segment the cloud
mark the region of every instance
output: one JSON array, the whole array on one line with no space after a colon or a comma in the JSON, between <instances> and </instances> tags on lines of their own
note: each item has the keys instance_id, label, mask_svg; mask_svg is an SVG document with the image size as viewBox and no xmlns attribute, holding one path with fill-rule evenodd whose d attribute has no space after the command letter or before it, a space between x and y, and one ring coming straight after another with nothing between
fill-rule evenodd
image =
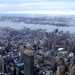
<instances>
[{"instance_id":1,"label":"cloud","mask_svg":"<svg viewBox=\"0 0 75 75\"><path fill-rule=\"evenodd\" d=\"M72 11L75 11L75 2L32 2L30 3L25 3L11 4L0 4L0 12L10 12L8 11L15 12L20 11L24 12L22 11L26 12L29 11L27 12L31 11L32 12L33 11L37 13L36 11L39 11L41 14L41 11L54 11L55 12L56 11L64 11L62 12L67 11L69 12L70 10L72 14ZM53 12L52 12L52 13L53 13Z\"/></svg>"},{"instance_id":2,"label":"cloud","mask_svg":"<svg viewBox=\"0 0 75 75\"><path fill-rule=\"evenodd\" d=\"M28 3L14 4L0 4L1 9L2 8L6 8L2 10L8 9L6 10L13 10L11 9L16 10L14 9L19 10L25 10L23 9L28 10L48 10L46 9L51 10L51 9L60 10L65 9L69 10L69 9L73 10L74 9L75 11L75 3L73 2L40 2L36 3Z\"/></svg>"},{"instance_id":3,"label":"cloud","mask_svg":"<svg viewBox=\"0 0 75 75\"><path fill-rule=\"evenodd\" d=\"M22 3L30 2L28 3L33 2L75 2L75 0L0 0L0 3L7 4L8 2L8 4L12 3L10 4L15 3L13 4Z\"/></svg>"}]
</instances>

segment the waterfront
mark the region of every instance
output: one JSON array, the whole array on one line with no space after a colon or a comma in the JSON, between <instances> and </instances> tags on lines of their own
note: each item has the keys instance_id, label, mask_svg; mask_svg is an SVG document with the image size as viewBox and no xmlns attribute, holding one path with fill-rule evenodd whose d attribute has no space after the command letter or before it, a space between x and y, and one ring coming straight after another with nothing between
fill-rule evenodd
<instances>
[{"instance_id":1,"label":"waterfront","mask_svg":"<svg viewBox=\"0 0 75 75\"><path fill-rule=\"evenodd\" d=\"M28 24L20 23L8 22L0 22L0 27L9 27L19 29L23 29L21 28L26 27L32 29L45 29L49 32L54 30L55 29L59 29L59 31L63 30L64 32L69 31L72 33L75 32L75 27L74 26L64 27L61 26L57 27L59 26L49 25L41 25L37 24L39 25L33 24Z\"/></svg>"}]
</instances>

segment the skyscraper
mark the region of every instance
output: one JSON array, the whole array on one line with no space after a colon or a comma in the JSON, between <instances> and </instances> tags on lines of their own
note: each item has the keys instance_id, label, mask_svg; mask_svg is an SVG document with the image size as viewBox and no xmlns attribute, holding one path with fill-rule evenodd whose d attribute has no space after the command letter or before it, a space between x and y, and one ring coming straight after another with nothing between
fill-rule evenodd
<instances>
[{"instance_id":1,"label":"skyscraper","mask_svg":"<svg viewBox=\"0 0 75 75\"><path fill-rule=\"evenodd\" d=\"M4 72L4 63L2 55L0 55L0 74L2 75Z\"/></svg>"},{"instance_id":2,"label":"skyscraper","mask_svg":"<svg viewBox=\"0 0 75 75\"><path fill-rule=\"evenodd\" d=\"M34 56L35 55L31 54L24 53L24 75L34 75Z\"/></svg>"}]
</instances>

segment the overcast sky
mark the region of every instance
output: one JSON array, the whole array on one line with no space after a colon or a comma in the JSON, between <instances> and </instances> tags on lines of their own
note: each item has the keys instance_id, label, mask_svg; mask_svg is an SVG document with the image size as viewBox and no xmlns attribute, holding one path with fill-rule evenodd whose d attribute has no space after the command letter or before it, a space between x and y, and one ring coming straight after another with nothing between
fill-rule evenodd
<instances>
[{"instance_id":1,"label":"overcast sky","mask_svg":"<svg viewBox=\"0 0 75 75\"><path fill-rule=\"evenodd\" d=\"M75 14L75 0L0 0L0 13L19 13L34 14Z\"/></svg>"}]
</instances>

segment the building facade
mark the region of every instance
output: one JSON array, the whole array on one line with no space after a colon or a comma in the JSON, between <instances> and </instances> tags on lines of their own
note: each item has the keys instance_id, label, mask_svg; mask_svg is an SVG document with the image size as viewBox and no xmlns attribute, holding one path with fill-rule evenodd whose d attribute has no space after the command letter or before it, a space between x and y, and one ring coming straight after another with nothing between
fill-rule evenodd
<instances>
[{"instance_id":1,"label":"building facade","mask_svg":"<svg viewBox=\"0 0 75 75\"><path fill-rule=\"evenodd\" d=\"M34 75L34 57L35 56L31 55L24 54L24 75Z\"/></svg>"}]
</instances>

